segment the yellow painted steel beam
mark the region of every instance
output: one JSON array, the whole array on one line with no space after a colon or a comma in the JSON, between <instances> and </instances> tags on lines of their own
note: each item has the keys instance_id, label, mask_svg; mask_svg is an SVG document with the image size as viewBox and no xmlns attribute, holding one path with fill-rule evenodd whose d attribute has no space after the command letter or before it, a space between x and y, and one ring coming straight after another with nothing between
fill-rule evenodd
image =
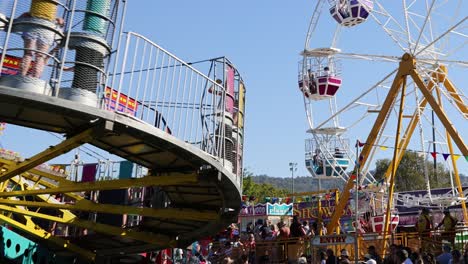
<instances>
[{"instance_id":1,"label":"yellow painted steel beam","mask_svg":"<svg viewBox=\"0 0 468 264\"><path fill-rule=\"evenodd\" d=\"M67 210L60 210L63 214L63 218L66 219L72 219L76 217L74 214ZM37 195L38 198L46 202L50 202L51 195ZM14 177L9 180L13 181L18 184L22 184L23 183L22 178L23 177L17 176ZM80 200L84 198L74 194L73 195L69 193L68 195L71 197L77 196L75 197L79 197L81 198L77 200ZM26 186L26 189L30 190L33 189L33 186Z\"/></svg>"},{"instance_id":2,"label":"yellow painted steel beam","mask_svg":"<svg viewBox=\"0 0 468 264\"><path fill-rule=\"evenodd\" d=\"M389 165L384 175L384 179L388 180L392 172L393 164L395 162L397 167L398 167L402 159L411 140L413 134L416 128L420 121L420 116L418 113L418 108L414 112L405 132L398 145L399 152L397 157L395 160L391 160ZM427 88L430 92L434 89L435 85L434 85L440 78L440 74L442 71L442 69L438 69L430 75L433 81L427 84ZM427 100L424 98L422 98L419 104L419 111L423 111L427 104Z\"/></svg>"},{"instance_id":3,"label":"yellow painted steel beam","mask_svg":"<svg viewBox=\"0 0 468 264\"><path fill-rule=\"evenodd\" d=\"M411 76L418 87L434 111L445 128L460 150L464 156L468 156L468 148L465 144L462 138L458 132L450 121L445 113L438 103L424 84L423 80L421 78L417 72L413 69L411 72Z\"/></svg>"},{"instance_id":4,"label":"yellow painted steel beam","mask_svg":"<svg viewBox=\"0 0 468 264\"><path fill-rule=\"evenodd\" d=\"M457 189L459 193L459 197L461 198L461 203L463 212L464 222L466 224L468 220L468 214L466 205L464 197L463 188L460 178L457 165L454 154L453 148L452 141L449 134L446 129L445 133L446 132L447 143L451 157L452 166L454 171L455 179L457 185ZM436 89L437 93L438 101L440 106L443 107L443 104L441 96L440 90Z\"/></svg>"},{"instance_id":5,"label":"yellow painted steel beam","mask_svg":"<svg viewBox=\"0 0 468 264\"><path fill-rule=\"evenodd\" d=\"M387 204L385 220L384 224L382 246L383 252L386 252L387 243L386 239L390 232L391 213L393 204L394 185L395 177L397 171L398 165L394 161L392 168L392 173L390 177L389 186L389 191L387 200ZM396 136L394 147L394 152L392 160L396 160L398 155L399 150L398 147L400 139L404 108L405 100L405 93L406 89L407 75L403 79L400 102L398 119L397 123Z\"/></svg>"},{"instance_id":6,"label":"yellow painted steel beam","mask_svg":"<svg viewBox=\"0 0 468 264\"><path fill-rule=\"evenodd\" d=\"M380 131L381 131L386 119L395 100L400 90L403 79L403 76L408 75L411 69L409 69L406 61L411 59L409 55L405 54L394 79L391 87L384 102L375 122L373 127L366 140L366 143L362 149L360 157L356 157L361 167L363 167L366 162ZM331 219L327 227L328 232L332 234L339 225L339 220L348 201L350 196L350 190L354 188L354 184L351 176L344 188Z\"/></svg>"},{"instance_id":7,"label":"yellow painted steel beam","mask_svg":"<svg viewBox=\"0 0 468 264\"><path fill-rule=\"evenodd\" d=\"M4 181L14 176L22 173L34 168L39 165L71 150L83 144L92 139L94 131L94 129L90 128L70 138L63 141L57 145L49 148L22 162L18 163L13 166L9 167L9 170L0 174L0 181Z\"/></svg>"},{"instance_id":8,"label":"yellow painted steel beam","mask_svg":"<svg viewBox=\"0 0 468 264\"><path fill-rule=\"evenodd\" d=\"M49 182L40 179L40 176L36 176L28 173L24 173L20 175L22 176L21 177L28 179L32 181L37 182L44 187L49 188L57 188L58 186ZM81 200L85 198L75 193L64 193L64 195L72 199L77 200ZM14 180L13 179L19 180L15 177L14 177L10 179Z\"/></svg>"},{"instance_id":9,"label":"yellow painted steel beam","mask_svg":"<svg viewBox=\"0 0 468 264\"><path fill-rule=\"evenodd\" d=\"M0 197L25 196L29 195L66 193L77 192L104 190L127 189L133 187L162 186L170 186L184 184L196 183L198 180L197 174L188 175L152 176L146 176L141 178L129 179L111 180L92 182L81 182L77 183L73 182L68 182L56 188L39 189L33 190L4 192L0 193Z\"/></svg>"},{"instance_id":10,"label":"yellow painted steel beam","mask_svg":"<svg viewBox=\"0 0 468 264\"><path fill-rule=\"evenodd\" d=\"M36 169L32 169L28 170L28 174L29 173L46 178L53 180L60 183L65 183L69 181L66 178L55 175ZM16 162L8 160L2 160L1 162L5 164L5 169L8 170L13 166L15 166Z\"/></svg>"},{"instance_id":11,"label":"yellow painted steel beam","mask_svg":"<svg viewBox=\"0 0 468 264\"><path fill-rule=\"evenodd\" d=\"M166 208L162 209L142 208L131 206L118 205L100 204L94 203L88 200L83 200L79 201L75 204L59 204L44 202L25 201L21 200L0 199L0 204L41 208L61 209L75 211L84 211L101 213L116 214L120 215L125 214L129 214L157 218L166 218L180 220L209 221L218 220L220 216L216 212L187 209Z\"/></svg>"},{"instance_id":12,"label":"yellow painted steel beam","mask_svg":"<svg viewBox=\"0 0 468 264\"><path fill-rule=\"evenodd\" d=\"M94 261L96 257L94 253L77 246L62 238L53 236L51 233L30 224L23 224L12 219L6 216L0 214L0 221L4 222L14 227L39 239L51 242L59 247L72 251L79 254L84 257L92 261Z\"/></svg>"},{"instance_id":13,"label":"yellow painted steel beam","mask_svg":"<svg viewBox=\"0 0 468 264\"><path fill-rule=\"evenodd\" d=\"M453 98L456 104L460 111L464 114L464 119L468 118L468 106L464 103L463 99L458 92L458 91L455 86L447 76L447 68L443 65L440 66L440 67L444 74L442 82L452 98Z\"/></svg>"},{"instance_id":14,"label":"yellow painted steel beam","mask_svg":"<svg viewBox=\"0 0 468 264\"><path fill-rule=\"evenodd\" d=\"M96 231L96 232L122 238L127 238L144 242L155 245L166 245L173 244L176 242L168 236L146 232L140 232L109 225L92 222L91 221L81 220L77 218L66 220L60 217L44 214L4 205L0 205L0 211L12 212L13 213L51 221L63 224L75 226L82 228Z\"/></svg>"}]
</instances>

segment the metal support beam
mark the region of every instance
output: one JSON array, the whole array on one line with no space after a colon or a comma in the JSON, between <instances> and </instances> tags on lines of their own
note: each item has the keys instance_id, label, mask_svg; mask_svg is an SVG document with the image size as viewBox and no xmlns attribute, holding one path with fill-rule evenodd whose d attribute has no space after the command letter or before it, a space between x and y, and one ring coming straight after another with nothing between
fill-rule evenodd
<instances>
[{"instance_id":1,"label":"metal support beam","mask_svg":"<svg viewBox=\"0 0 468 264\"><path fill-rule=\"evenodd\" d=\"M400 90L403 78L412 69L409 69L406 61L410 59L410 55L405 54L395 77L393 81L392 85L382 106L373 127L366 140L366 142L361 153L360 157L356 157L357 161L362 168L367 160L380 131L381 131L393 104ZM340 197L340 201L337 201L336 207L331 219L327 227L328 232L332 234L338 226L343 211L348 201L350 194L350 190L354 188L353 177L350 177Z\"/></svg>"},{"instance_id":2,"label":"metal support beam","mask_svg":"<svg viewBox=\"0 0 468 264\"><path fill-rule=\"evenodd\" d=\"M6 216L0 214L0 220L14 227L39 239L50 242L56 245L61 248L69 250L79 254L84 257L94 262L95 257L94 253L77 246L62 238L53 236L51 233L44 230L36 226L32 226L27 224L26 225L16 221Z\"/></svg>"},{"instance_id":3,"label":"metal support beam","mask_svg":"<svg viewBox=\"0 0 468 264\"><path fill-rule=\"evenodd\" d=\"M113 236L132 239L148 243L155 245L166 245L169 243L174 243L170 237L163 235L155 234L148 232L139 232L126 229L114 226L92 222L91 221L81 220L77 218L66 220L60 217L35 212L13 207L2 205L0 205L0 211L5 211L28 216L68 225L76 226L81 228L93 230L97 232Z\"/></svg>"},{"instance_id":4,"label":"metal support beam","mask_svg":"<svg viewBox=\"0 0 468 264\"><path fill-rule=\"evenodd\" d=\"M464 219L464 223L467 223L468 219L468 215L467 208L464 197L463 188L460 178L456 161L454 154L452 141L447 131L445 131L447 140L447 143L451 157L452 165L455 177L454 176L457 186L457 190L458 190L461 203L462 207L463 215ZM439 105L442 107L443 102L442 101L440 90L437 90L437 94Z\"/></svg>"},{"instance_id":5,"label":"metal support beam","mask_svg":"<svg viewBox=\"0 0 468 264\"><path fill-rule=\"evenodd\" d=\"M394 161L392 168L392 172L389 181L389 189L388 193L386 213L383 232L382 248L382 252L386 252L387 244L387 237L390 233L391 212L393 205L393 198L395 181L398 165ZM400 102L398 119L397 124L396 137L394 145L394 149L393 160L396 160L399 152L398 145L399 144L402 124L404 107L407 77L406 75L403 79L401 94L401 98Z\"/></svg>"},{"instance_id":6,"label":"metal support beam","mask_svg":"<svg viewBox=\"0 0 468 264\"><path fill-rule=\"evenodd\" d=\"M15 205L39 208L44 208L61 209L75 211L82 211L102 213L115 214L119 215L126 214L130 214L156 218L169 218L181 220L208 221L218 220L220 217L217 212L209 211L203 211L184 209L167 208L163 209L143 208L121 205L98 204L87 200L83 200L79 201L75 204L54 204L46 202L39 202L18 200L0 199L0 204L15 206Z\"/></svg>"},{"instance_id":7,"label":"metal support beam","mask_svg":"<svg viewBox=\"0 0 468 264\"><path fill-rule=\"evenodd\" d=\"M146 176L142 178L129 179L111 180L92 182L82 182L76 183L70 181L56 188L39 189L22 191L13 191L0 193L0 197L24 196L28 196L42 194L52 194L76 192L97 191L123 189L127 189L133 187L162 186L170 186L189 183L196 183L198 179L197 174L190 175L182 175L160 176Z\"/></svg>"},{"instance_id":8,"label":"metal support beam","mask_svg":"<svg viewBox=\"0 0 468 264\"><path fill-rule=\"evenodd\" d=\"M465 144L462 138L458 132L450 121L445 113L438 103L432 95L430 91L425 86L423 81L417 72L413 69L411 72L411 76L414 81L438 117L441 122L464 156L468 156L468 148Z\"/></svg>"},{"instance_id":9,"label":"metal support beam","mask_svg":"<svg viewBox=\"0 0 468 264\"><path fill-rule=\"evenodd\" d=\"M90 128L68 139L67 139L55 146L52 146L48 149L41 152L32 157L9 168L9 170L5 172L0 174L0 181L4 181L16 175L20 174L29 170L39 165L71 150L91 140L94 132L94 128Z\"/></svg>"},{"instance_id":10,"label":"metal support beam","mask_svg":"<svg viewBox=\"0 0 468 264\"><path fill-rule=\"evenodd\" d=\"M28 173L24 173L20 176L31 181L36 182L40 185L47 188L57 188L58 186L47 181L42 180L40 176L36 176ZM85 198L75 193L64 193L64 195L72 199L77 200L81 200ZM17 182L21 181L18 179L20 178L14 177L10 179Z\"/></svg>"},{"instance_id":11,"label":"metal support beam","mask_svg":"<svg viewBox=\"0 0 468 264\"><path fill-rule=\"evenodd\" d=\"M399 143L397 147L400 150L396 159L390 161L390 163L384 175L384 179L388 179L392 173L393 163L396 163L397 168L398 167L403 157L410 142L414 132L416 128L420 121L420 114L417 112L423 112L427 104L427 100L424 98L422 98L419 104L419 110L417 109L415 110L404 134ZM427 84L427 88L430 92L434 89L435 85L434 85L440 78L441 69L437 69L436 71L431 74L432 81Z\"/></svg>"},{"instance_id":12,"label":"metal support beam","mask_svg":"<svg viewBox=\"0 0 468 264\"><path fill-rule=\"evenodd\" d=\"M454 100L456 104L459 109L463 114L465 119L467 119L468 117L468 106L464 103L463 99L458 92L455 86L447 76L446 78L447 72L447 68L443 65L441 65L440 68L443 73L444 73L442 82L443 82L445 88L446 88L450 95Z\"/></svg>"}]
</instances>

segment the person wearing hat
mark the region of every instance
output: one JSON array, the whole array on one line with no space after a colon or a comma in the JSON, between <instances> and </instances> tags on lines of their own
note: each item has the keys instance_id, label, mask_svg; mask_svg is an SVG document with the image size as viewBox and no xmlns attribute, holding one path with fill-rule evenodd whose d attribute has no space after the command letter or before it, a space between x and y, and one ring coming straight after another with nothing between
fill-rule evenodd
<instances>
[{"instance_id":1,"label":"person wearing hat","mask_svg":"<svg viewBox=\"0 0 468 264\"><path fill-rule=\"evenodd\" d=\"M346 249L342 249L341 252L340 259L339 263L342 264L351 264L351 261L349 259L349 253Z\"/></svg>"},{"instance_id":2,"label":"person wearing hat","mask_svg":"<svg viewBox=\"0 0 468 264\"><path fill-rule=\"evenodd\" d=\"M458 222L458 219L457 219L451 215L449 209L447 208L445 209L444 210L444 217L440 223L438 224L436 228L443 226L442 238L448 240L451 245L454 246L456 232L455 228Z\"/></svg>"},{"instance_id":3,"label":"person wearing hat","mask_svg":"<svg viewBox=\"0 0 468 264\"><path fill-rule=\"evenodd\" d=\"M432 244L430 240L431 236L431 231L433 227L433 222L432 217L428 208L423 208L421 213L416 224L416 228L419 234L420 239L421 243L421 248L422 248L424 252L430 252L431 250L431 246Z\"/></svg>"},{"instance_id":4,"label":"person wearing hat","mask_svg":"<svg viewBox=\"0 0 468 264\"><path fill-rule=\"evenodd\" d=\"M365 254L364 259L364 263L367 264L377 264L377 263L372 257L370 254Z\"/></svg>"}]
</instances>

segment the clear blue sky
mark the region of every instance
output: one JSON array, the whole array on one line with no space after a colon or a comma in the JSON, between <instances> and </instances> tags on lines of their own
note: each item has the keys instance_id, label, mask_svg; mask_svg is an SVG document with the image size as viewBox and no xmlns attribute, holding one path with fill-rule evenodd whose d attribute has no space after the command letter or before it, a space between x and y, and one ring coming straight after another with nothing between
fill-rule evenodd
<instances>
[{"instance_id":1,"label":"clear blue sky","mask_svg":"<svg viewBox=\"0 0 468 264\"><path fill-rule=\"evenodd\" d=\"M282 0L248 0L228 1L210 0L194 1L188 0L176 1L132 0L128 3L126 30L141 33L184 60L189 62L226 55L235 64L245 80L247 88L245 159L244 166L254 173L280 177L290 176L288 162L295 162L299 163L297 175L308 175L304 165L304 142L307 126L302 98L297 87L299 53L304 47L305 36L309 21L315 6L315 1L309 0L286 1ZM374 22L369 23L349 30L343 34L339 47L344 50L357 52L401 56L402 54ZM341 106L387 74L392 69L396 68L396 64L386 63L367 64L366 68L359 68L360 64L350 60L342 65L347 79L337 101ZM0 140L5 147L14 149L24 153L31 153L40 148L40 144L28 144L26 147L23 140L30 142L27 132L11 127ZM326 22L320 24L320 31L315 40L325 46L329 41L329 36L336 24L328 17L328 12L323 12ZM352 141L365 138L369 130L369 122L365 125L357 127L350 137ZM468 129L467 121L459 118L454 121L462 135L466 137ZM57 142L52 136L39 132L44 146ZM468 168L465 162L461 167L461 172L467 174ZM396 11L399 7L393 4L389 8ZM459 72L458 78L460 85L462 79ZM466 86L461 88L467 93ZM467 52L464 48L465 60Z\"/></svg>"}]
</instances>

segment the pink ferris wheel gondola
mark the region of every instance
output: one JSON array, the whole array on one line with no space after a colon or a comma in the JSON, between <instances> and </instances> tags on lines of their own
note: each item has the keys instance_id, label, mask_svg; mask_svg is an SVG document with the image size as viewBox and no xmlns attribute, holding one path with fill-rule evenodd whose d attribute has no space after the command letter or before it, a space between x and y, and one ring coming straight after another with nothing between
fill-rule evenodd
<instances>
[{"instance_id":1,"label":"pink ferris wheel gondola","mask_svg":"<svg viewBox=\"0 0 468 264\"><path fill-rule=\"evenodd\" d=\"M313 100L321 100L333 97L336 95L342 84L342 80L339 69L339 61L334 56L338 51L338 49L332 48L317 48L319 49L308 50L303 53L308 56L305 62L303 61L299 64L300 71L298 81L300 89L306 98Z\"/></svg>"}]
</instances>

